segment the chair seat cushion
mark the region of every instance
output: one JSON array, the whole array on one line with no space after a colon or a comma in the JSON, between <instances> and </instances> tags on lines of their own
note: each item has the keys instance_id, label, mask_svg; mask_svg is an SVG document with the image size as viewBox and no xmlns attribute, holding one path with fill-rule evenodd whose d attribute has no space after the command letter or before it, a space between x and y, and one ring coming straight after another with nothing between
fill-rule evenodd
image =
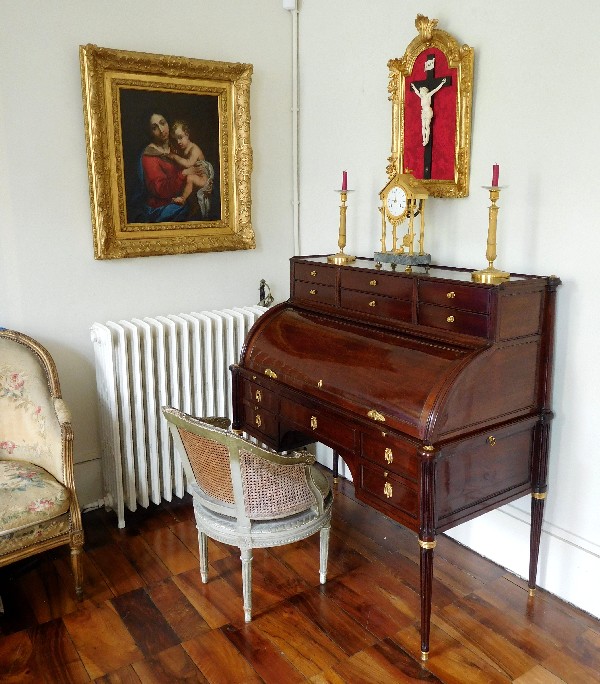
<instances>
[{"instance_id":1,"label":"chair seat cushion","mask_svg":"<svg viewBox=\"0 0 600 684\"><path fill-rule=\"evenodd\" d=\"M40 530L45 523L67 513L70 503L70 495L68 490L43 468L24 461L0 460L0 553L4 543L16 536L31 534L33 529ZM42 534L39 530L38 536Z\"/></svg>"},{"instance_id":2,"label":"chair seat cushion","mask_svg":"<svg viewBox=\"0 0 600 684\"><path fill-rule=\"evenodd\" d=\"M316 485L325 493L324 509L321 514L311 507L289 516L267 520L252 520L250 529L242 529L237 519L210 509L205 506L206 498L203 492L194 482L191 486L197 527L211 538L227 544L252 548L271 547L288 544L305 538L313 534L323 527L329 524L333 499L327 478L315 468L312 475Z\"/></svg>"}]
</instances>

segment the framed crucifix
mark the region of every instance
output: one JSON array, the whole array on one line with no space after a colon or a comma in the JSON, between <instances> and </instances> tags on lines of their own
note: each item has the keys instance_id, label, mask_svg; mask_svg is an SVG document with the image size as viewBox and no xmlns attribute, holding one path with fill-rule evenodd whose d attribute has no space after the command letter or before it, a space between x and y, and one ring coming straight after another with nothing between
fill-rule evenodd
<instances>
[{"instance_id":1,"label":"framed crucifix","mask_svg":"<svg viewBox=\"0 0 600 684\"><path fill-rule=\"evenodd\" d=\"M466 197L469 191L471 116L474 59L473 48L459 44L450 34L436 28L438 21L419 14L414 22L419 34L409 45L403 57L388 61L389 75L388 89L392 103L392 147L387 172L390 179L399 173L412 173L415 178L421 180L432 197Z\"/></svg>"}]
</instances>

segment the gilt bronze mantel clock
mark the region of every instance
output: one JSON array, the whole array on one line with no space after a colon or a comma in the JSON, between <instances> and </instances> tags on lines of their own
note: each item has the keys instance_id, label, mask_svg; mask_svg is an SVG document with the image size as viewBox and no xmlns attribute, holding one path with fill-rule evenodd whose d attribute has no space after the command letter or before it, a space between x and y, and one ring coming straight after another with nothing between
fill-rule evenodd
<instances>
[{"instance_id":1,"label":"gilt bronze mantel clock","mask_svg":"<svg viewBox=\"0 0 600 684\"><path fill-rule=\"evenodd\" d=\"M422 183L415 179L411 173L404 173L395 175L380 192L381 204L380 208L382 224L381 241L381 251L375 252L374 257L377 264L388 263L405 265L410 268L414 265L428 265L431 260L430 254L424 252L425 204L428 194ZM388 223L391 227L391 247L388 251L387 245ZM403 226L406 230L405 234L400 238L399 231ZM418 216L419 227L417 232L415 224Z\"/></svg>"}]
</instances>

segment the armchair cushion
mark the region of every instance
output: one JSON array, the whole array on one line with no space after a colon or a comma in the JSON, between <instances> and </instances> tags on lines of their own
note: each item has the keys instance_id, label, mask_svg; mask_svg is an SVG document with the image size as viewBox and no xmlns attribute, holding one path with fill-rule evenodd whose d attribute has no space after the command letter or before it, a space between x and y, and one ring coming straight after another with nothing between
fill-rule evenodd
<instances>
[{"instance_id":1,"label":"armchair cushion","mask_svg":"<svg viewBox=\"0 0 600 684\"><path fill-rule=\"evenodd\" d=\"M61 428L43 367L28 348L0 338L0 458L10 460L19 460L33 462L51 473L59 481L64 482L61 443Z\"/></svg>"},{"instance_id":2,"label":"armchair cushion","mask_svg":"<svg viewBox=\"0 0 600 684\"><path fill-rule=\"evenodd\" d=\"M69 531L68 511L70 504L70 492L41 467L22 461L0 461L0 553L6 553L14 549L27 545L27 539L31 543Z\"/></svg>"}]
</instances>

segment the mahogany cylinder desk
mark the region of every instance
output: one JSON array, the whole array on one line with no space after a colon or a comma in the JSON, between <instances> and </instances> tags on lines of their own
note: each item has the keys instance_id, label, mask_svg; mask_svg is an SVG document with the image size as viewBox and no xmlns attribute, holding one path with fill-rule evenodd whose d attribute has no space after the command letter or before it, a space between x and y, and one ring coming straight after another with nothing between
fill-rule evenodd
<instances>
[{"instance_id":1,"label":"mahogany cylinder desk","mask_svg":"<svg viewBox=\"0 0 600 684\"><path fill-rule=\"evenodd\" d=\"M553 337L558 278L511 274L510 280L497 285L472 282L469 269L439 266L415 267L407 274L365 258L348 265L329 264L325 256L291 258L291 295L289 300L272 308L257 321L246 338L239 364L232 367L234 426L281 452L319 440L341 455L352 474L357 498L417 533L420 548L421 598L421 659L428 658L435 535L525 495L531 495L532 514L529 583L531 595L535 589L543 509L547 488Z\"/></svg>"}]
</instances>

